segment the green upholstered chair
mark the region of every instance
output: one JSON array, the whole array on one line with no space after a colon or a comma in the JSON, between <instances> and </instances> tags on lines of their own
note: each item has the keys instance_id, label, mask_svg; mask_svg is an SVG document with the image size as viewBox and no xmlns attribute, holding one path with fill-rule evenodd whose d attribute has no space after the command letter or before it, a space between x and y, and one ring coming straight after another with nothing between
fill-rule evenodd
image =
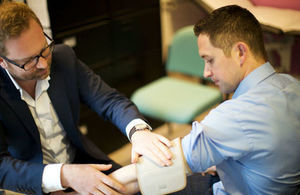
<instances>
[{"instance_id":1,"label":"green upholstered chair","mask_svg":"<svg viewBox=\"0 0 300 195\"><path fill-rule=\"evenodd\" d=\"M141 113L147 116L167 122L186 123L190 123L197 116L223 100L223 96L217 88L208 86L200 83L196 83L168 76L164 76L136 90L132 95L131 99L137 106ZM167 72L177 72L203 79L204 62L198 53L197 38L193 32L193 26L188 26L181 29L176 32L169 48L169 52L166 65Z\"/></svg>"}]
</instances>

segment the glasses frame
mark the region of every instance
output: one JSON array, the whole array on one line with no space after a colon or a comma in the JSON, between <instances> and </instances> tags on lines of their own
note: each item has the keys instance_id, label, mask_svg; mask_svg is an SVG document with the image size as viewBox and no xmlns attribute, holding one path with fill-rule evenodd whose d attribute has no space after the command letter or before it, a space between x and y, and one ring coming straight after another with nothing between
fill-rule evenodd
<instances>
[{"instance_id":1,"label":"glasses frame","mask_svg":"<svg viewBox=\"0 0 300 195\"><path fill-rule=\"evenodd\" d=\"M5 56L0 55L0 57L1 57L10 63L26 71L27 71L31 69L39 62L39 58L41 57L45 58L49 56L50 55L50 53L52 53L54 49L54 45L55 43L53 39L44 32L43 32L46 38L48 38L50 40L50 44L48 44L48 46L42 49L43 50L39 53L41 54L39 54L34 57L33 57L23 64L21 65L10 59ZM25 66L30 62L35 59L36 57L36 64L31 67L32 68L26 69L25 70ZM49 54L48 55L48 56L43 56L42 53L47 49L49 48L51 49Z\"/></svg>"}]
</instances>

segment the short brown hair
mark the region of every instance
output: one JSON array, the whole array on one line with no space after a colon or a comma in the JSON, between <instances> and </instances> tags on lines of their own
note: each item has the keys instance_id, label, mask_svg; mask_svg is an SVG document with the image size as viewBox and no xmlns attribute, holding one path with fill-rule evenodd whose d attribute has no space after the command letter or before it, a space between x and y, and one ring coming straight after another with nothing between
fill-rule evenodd
<instances>
[{"instance_id":1,"label":"short brown hair","mask_svg":"<svg viewBox=\"0 0 300 195\"><path fill-rule=\"evenodd\" d=\"M20 2L16 2L4 1L4 2L0 4L0 55L7 55L6 50L4 45L4 41L8 39L20 36L20 35L24 30L29 28L29 23L30 19L34 19L41 27L42 28L41 22L40 21L33 11L25 4Z\"/></svg>"},{"instance_id":2,"label":"short brown hair","mask_svg":"<svg viewBox=\"0 0 300 195\"><path fill-rule=\"evenodd\" d=\"M222 49L225 55L229 57L232 48L234 44L240 41L245 42L253 53L256 56L267 60L266 50L265 50L262 31L260 24L253 14L248 11L248 10L236 5L230 5L215 10L210 14L199 21L194 27L194 32L197 37L201 34L207 34L213 46Z\"/></svg>"}]
</instances>

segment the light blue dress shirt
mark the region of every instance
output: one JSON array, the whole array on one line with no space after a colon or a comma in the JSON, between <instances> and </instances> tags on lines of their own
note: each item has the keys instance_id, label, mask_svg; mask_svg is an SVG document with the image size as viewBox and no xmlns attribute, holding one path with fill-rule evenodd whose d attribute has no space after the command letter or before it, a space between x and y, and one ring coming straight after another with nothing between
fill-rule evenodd
<instances>
[{"instance_id":1,"label":"light blue dress shirt","mask_svg":"<svg viewBox=\"0 0 300 195\"><path fill-rule=\"evenodd\" d=\"M224 102L210 112L202 122L194 122L190 133L182 139L182 145L185 157L189 166L193 172L201 172L214 165L217 167L217 171L225 188L216 190L216 194L241 194L245 195L274 194L295 194L296 188L300 186L300 82L289 75L275 73L275 71L269 63L265 63L250 73L239 85L234 94L232 99Z\"/></svg>"}]
</instances>

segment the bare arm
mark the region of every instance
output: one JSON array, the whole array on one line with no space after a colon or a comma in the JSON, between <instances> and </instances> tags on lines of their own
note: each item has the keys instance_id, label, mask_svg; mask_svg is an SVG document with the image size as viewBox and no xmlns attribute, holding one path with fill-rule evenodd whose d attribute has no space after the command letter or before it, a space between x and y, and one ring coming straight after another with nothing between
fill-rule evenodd
<instances>
[{"instance_id":1,"label":"bare arm","mask_svg":"<svg viewBox=\"0 0 300 195\"><path fill-rule=\"evenodd\" d=\"M130 164L119 169L110 174L109 177L113 178L113 179L118 181L119 183L123 184L126 188L125 194L134 194L138 192L139 190L139 188L137 180L136 168L136 164Z\"/></svg>"},{"instance_id":2,"label":"bare arm","mask_svg":"<svg viewBox=\"0 0 300 195\"><path fill-rule=\"evenodd\" d=\"M130 164L115 171L109 175L108 176L112 181L118 183L122 185L126 188L121 194L129 195L132 194L139 192L139 188L136 175L136 165L134 164ZM75 191L67 193L62 191L58 191L56 192L52 192L51 195L80 195L80 193Z\"/></svg>"}]
</instances>

